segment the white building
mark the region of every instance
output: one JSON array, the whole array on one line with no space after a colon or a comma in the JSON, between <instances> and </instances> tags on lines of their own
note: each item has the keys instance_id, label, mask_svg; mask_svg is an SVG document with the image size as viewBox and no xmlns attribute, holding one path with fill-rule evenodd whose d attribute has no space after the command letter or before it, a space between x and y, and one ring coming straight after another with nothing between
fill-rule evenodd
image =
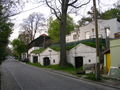
<instances>
[{"instance_id":1,"label":"white building","mask_svg":"<svg viewBox=\"0 0 120 90\"><path fill-rule=\"evenodd\" d=\"M90 64L95 64L96 62L96 49L95 48L79 43L81 44L79 44L71 49L71 50L68 51L67 56L68 59L67 59L69 63L70 63L75 67L77 68L83 66Z\"/></svg>"},{"instance_id":2,"label":"white building","mask_svg":"<svg viewBox=\"0 0 120 90\"><path fill-rule=\"evenodd\" d=\"M98 22L98 31L99 37L104 38L106 38L107 35L109 38L114 38L114 34L118 32L120 32L120 21L117 20L117 18L113 18L115 19L103 20L99 19ZM67 35L66 38L66 42L73 42L79 40L83 40L91 38L95 38L95 22L92 22L90 23L85 26L80 27L79 30L77 30L70 33L72 34Z\"/></svg>"},{"instance_id":3,"label":"white building","mask_svg":"<svg viewBox=\"0 0 120 90\"><path fill-rule=\"evenodd\" d=\"M91 64L92 65L96 63L96 49L92 47L88 46L84 44L81 44L81 43L77 45L71 49L67 51L67 57L68 63L72 64L74 67L78 68L82 66L89 65ZM35 63L40 63L42 65L46 65L44 66L51 65L59 64L60 58L60 52L58 51L56 51L48 47L49 48L47 48L39 53L35 54L36 53L31 53L30 56L30 62Z\"/></svg>"},{"instance_id":4,"label":"white building","mask_svg":"<svg viewBox=\"0 0 120 90\"><path fill-rule=\"evenodd\" d=\"M54 50L50 48L47 48L41 52L37 54L31 53L30 63L31 62L36 63L36 62L40 63L40 64L45 66L50 65L54 65L59 64L60 58L60 53L59 52Z\"/></svg>"}]
</instances>

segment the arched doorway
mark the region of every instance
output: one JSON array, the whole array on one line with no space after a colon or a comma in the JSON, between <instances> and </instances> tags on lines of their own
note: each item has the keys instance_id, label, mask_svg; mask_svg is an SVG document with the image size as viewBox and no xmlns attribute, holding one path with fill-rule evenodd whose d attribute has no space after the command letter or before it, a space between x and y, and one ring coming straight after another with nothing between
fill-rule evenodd
<instances>
[{"instance_id":1,"label":"arched doorway","mask_svg":"<svg viewBox=\"0 0 120 90\"><path fill-rule=\"evenodd\" d=\"M49 57L45 57L44 59L43 57L43 65L46 66L50 65L50 61Z\"/></svg>"}]
</instances>

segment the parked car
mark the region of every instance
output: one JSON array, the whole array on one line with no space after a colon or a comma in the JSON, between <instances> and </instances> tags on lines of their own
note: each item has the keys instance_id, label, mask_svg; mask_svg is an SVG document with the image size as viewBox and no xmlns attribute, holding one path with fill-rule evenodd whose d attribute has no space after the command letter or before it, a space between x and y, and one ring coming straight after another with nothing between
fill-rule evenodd
<instances>
[{"instance_id":1,"label":"parked car","mask_svg":"<svg viewBox=\"0 0 120 90\"><path fill-rule=\"evenodd\" d=\"M21 61L23 62L29 62L29 60L30 59L26 58Z\"/></svg>"}]
</instances>

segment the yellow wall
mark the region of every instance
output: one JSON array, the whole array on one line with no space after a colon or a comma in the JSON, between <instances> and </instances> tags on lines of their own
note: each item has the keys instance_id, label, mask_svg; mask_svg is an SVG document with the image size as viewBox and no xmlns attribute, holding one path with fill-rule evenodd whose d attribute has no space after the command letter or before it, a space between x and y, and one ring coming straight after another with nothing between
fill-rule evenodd
<instances>
[{"instance_id":1,"label":"yellow wall","mask_svg":"<svg viewBox=\"0 0 120 90\"><path fill-rule=\"evenodd\" d=\"M110 53L107 53L106 56L106 66L107 72L109 72L111 64L110 57Z\"/></svg>"}]
</instances>

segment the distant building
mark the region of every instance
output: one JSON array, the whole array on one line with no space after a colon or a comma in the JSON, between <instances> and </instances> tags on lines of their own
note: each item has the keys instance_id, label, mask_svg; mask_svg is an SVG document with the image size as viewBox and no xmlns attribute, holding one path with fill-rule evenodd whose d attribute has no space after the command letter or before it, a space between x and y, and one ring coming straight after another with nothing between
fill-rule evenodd
<instances>
[{"instance_id":1,"label":"distant building","mask_svg":"<svg viewBox=\"0 0 120 90\"><path fill-rule=\"evenodd\" d=\"M116 36L114 34L118 32L120 32L120 21L116 18L113 19L105 20L98 19L98 33L99 37L104 38L106 38L106 36L110 38L114 38ZM72 32L68 35L66 37L66 42L73 42L79 40L83 40L92 38L96 38L95 35L96 37L95 30L95 22L94 21L90 23L85 26L80 27L79 30L76 30Z\"/></svg>"},{"instance_id":2,"label":"distant building","mask_svg":"<svg viewBox=\"0 0 120 90\"><path fill-rule=\"evenodd\" d=\"M110 41L110 45L111 59L111 67L119 67L120 69L120 39L114 39Z\"/></svg>"},{"instance_id":3,"label":"distant building","mask_svg":"<svg viewBox=\"0 0 120 90\"><path fill-rule=\"evenodd\" d=\"M111 63L110 70L108 74L110 77L119 78L120 80L120 38L118 39L119 38L111 40L110 41L110 51Z\"/></svg>"},{"instance_id":4,"label":"distant building","mask_svg":"<svg viewBox=\"0 0 120 90\"><path fill-rule=\"evenodd\" d=\"M33 50L38 50L36 49L44 48L48 47L51 43L50 37L45 35L45 34L42 35L32 41L28 46L28 56L30 60L32 58L31 53Z\"/></svg>"}]
</instances>

